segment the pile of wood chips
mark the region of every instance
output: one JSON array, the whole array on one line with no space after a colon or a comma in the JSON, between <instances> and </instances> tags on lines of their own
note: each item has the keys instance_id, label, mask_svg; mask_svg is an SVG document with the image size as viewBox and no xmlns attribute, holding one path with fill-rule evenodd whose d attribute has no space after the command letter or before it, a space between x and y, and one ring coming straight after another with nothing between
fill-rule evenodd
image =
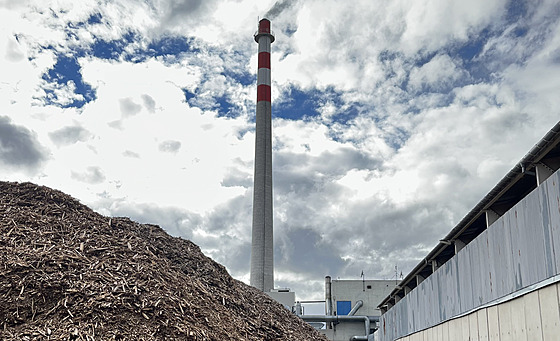
<instances>
[{"instance_id":1,"label":"pile of wood chips","mask_svg":"<svg viewBox=\"0 0 560 341\"><path fill-rule=\"evenodd\" d=\"M28 183L0 182L0 340L300 340L327 340L324 336L263 293L232 278L223 267L202 254L198 246L187 240L170 236L158 226L136 223L127 218L111 218L100 215L62 192Z\"/></svg>"}]
</instances>

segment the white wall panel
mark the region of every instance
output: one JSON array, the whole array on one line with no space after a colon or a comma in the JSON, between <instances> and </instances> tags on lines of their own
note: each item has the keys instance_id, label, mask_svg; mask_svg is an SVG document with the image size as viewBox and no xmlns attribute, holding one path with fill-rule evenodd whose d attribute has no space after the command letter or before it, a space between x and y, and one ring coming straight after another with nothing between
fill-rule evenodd
<instances>
[{"instance_id":1,"label":"white wall panel","mask_svg":"<svg viewBox=\"0 0 560 341\"><path fill-rule=\"evenodd\" d=\"M492 306L488 308L487 309L489 340L492 341L500 341L500 320L498 314L498 307L496 306Z\"/></svg>"},{"instance_id":2,"label":"white wall panel","mask_svg":"<svg viewBox=\"0 0 560 341\"><path fill-rule=\"evenodd\" d=\"M477 316L478 328L478 333L479 341L488 341L489 339L488 330L488 326L487 309L482 309L476 312Z\"/></svg>"},{"instance_id":3,"label":"white wall panel","mask_svg":"<svg viewBox=\"0 0 560 341\"><path fill-rule=\"evenodd\" d=\"M461 341L469 341L470 337L470 327L469 323L470 323L468 315L466 316L464 316L458 319L460 321L461 325Z\"/></svg>"},{"instance_id":4,"label":"white wall panel","mask_svg":"<svg viewBox=\"0 0 560 341\"><path fill-rule=\"evenodd\" d=\"M560 337L560 326L559 303L557 289L558 285L552 285L539 290L539 298L542 327L544 341L558 341Z\"/></svg>"},{"instance_id":5,"label":"white wall panel","mask_svg":"<svg viewBox=\"0 0 560 341\"><path fill-rule=\"evenodd\" d=\"M508 302L511 308L512 334L512 340L519 341L533 341L531 340L527 340L527 334L525 320L524 299L521 297Z\"/></svg>"},{"instance_id":6,"label":"white wall panel","mask_svg":"<svg viewBox=\"0 0 560 341\"><path fill-rule=\"evenodd\" d=\"M442 335L441 331L442 329L442 325L440 324L434 327L433 328L433 335L432 335L435 341L442 341Z\"/></svg>"},{"instance_id":7,"label":"white wall panel","mask_svg":"<svg viewBox=\"0 0 560 341\"><path fill-rule=\"evenodd\" d=\"M442 341L445 341L450 340L449 333L449 322L446 322L441 325L441 329Z\"/></svg>"},{"instance_id":8,"label":"white wall panel","mask_svg":"<svg viewBox=\"0 0 560 341\"><path fill-rule=\"evenodd\" d=\"M463 318L468 320L469 333L469 337L466 341L479 341L479 336L478 329L479 331L478 321L478 317L477 312L475 312L470 314L465 318Z\"/></svg>"},{"instance_id":9,"label":"white wall panel","mask_svg":"<svg viewBox=\"0 0 560 341\"><path fill-rule=\"evenodd\" d=\"M450 340L462 340L462 324L460 320L461 319L454 319L449 321L448 320L449 326L449 336Z\"/></svg>"},{"instance_id":10,"label":"white wall panel","mask_svg":"<svg viewBox=\"0 0 560 341\"><path fill-rule=\"evenodd\" d=\"M527 331L527 339L531 341L542 341L541 316L540 312L539 293L538 291L535 291L523 296L524 306L525 323Z\"/></svg>"},{"instance_id":11,"label":"white wall panel","mask_svg":"<svg viewBox=\"0 0 560 341\"><path fill-rule=\"evenodd\" d=\"M497 306L498 310L498 315L500 331L500 341L514 341L513 336L512 313L510 301Z\"/></svg>"}]
</instances>

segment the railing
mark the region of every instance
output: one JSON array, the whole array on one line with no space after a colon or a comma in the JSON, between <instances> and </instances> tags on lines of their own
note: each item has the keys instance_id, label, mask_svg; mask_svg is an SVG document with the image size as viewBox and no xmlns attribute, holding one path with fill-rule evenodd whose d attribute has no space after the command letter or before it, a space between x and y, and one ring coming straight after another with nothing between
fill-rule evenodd
<instances>
[{"instance_id":1,"label":"railing","mask_svg":"<svg viewBox=\"0 0 560 341\"><path fill-rule=\"evenodd\" d=\"M260 32L258 29L254 34L255 37L259 35L270 35L274 37L275 36L274 31L270 30L269 32Z\"/></svg>"}]
</instances>

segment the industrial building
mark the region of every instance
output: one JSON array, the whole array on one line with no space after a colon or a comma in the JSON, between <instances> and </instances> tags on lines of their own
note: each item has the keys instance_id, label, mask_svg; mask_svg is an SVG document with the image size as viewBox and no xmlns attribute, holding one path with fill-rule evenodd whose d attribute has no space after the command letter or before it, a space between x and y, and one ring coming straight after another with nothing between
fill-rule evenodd
<instances>
[{"instance_id":1,"label":"industrial building","mask_svg":"<svg viewBox=\"0 0 560 341\"><path fill-rule=\"evenodd\" d=\"M507 174L439 243L379 304L382 314L376 340L387 341L400 340L404 341L519 340L560 340L559 296L560 284L560 125L558 122Z\"/></svg>"},{"instance_id":2,"label":"industrial building","mask_svg":"<svg viewBox=\"0 0 560 341\"><path fill-rule=\"evenodd\" d=\"M332 341L361 340L373 340L373 333L377 326L377 321L379 321L380 311L377 307L378 303L396 287L396 280L332 280L330 276L325 277L325 315L302 315L301 318L308 322L325 322L325 327L319 330Z\"/></svg>"}]
</instances>

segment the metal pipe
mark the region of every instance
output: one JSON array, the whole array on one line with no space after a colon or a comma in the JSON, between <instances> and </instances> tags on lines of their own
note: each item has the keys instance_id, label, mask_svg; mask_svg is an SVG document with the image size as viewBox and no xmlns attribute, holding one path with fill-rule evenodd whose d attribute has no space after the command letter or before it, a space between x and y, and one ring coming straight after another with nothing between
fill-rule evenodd
<instances>
[{"instance_id":1,"label":"metal pipe","mask_svg":"<svg viewBox=\"0 0 560 341\"><path fill-rule=\"evenodd\" d=\"M331 288L332 284L330 276L326 276L325 279L325 302L326 306L325 307L327 317L332 315L332 295ZM326 328L328 329L332 329L332 324L329 322L326 323Z\"/></svg>"},{"instance_id":2,"label":"metal pipe","mask_svg":"<svg viewBox=\"0 0 560 341\"><path fill-rule=\"evenodd\" d=\"M353 336L349 339L352 341L359 341L357 340L363 341L367 341L369 340L369 336Z\"/></svg>"},{"instance_id":3,"label":"metal pipe","mask_svg":"<svg viewBox=\"0 0 560 341\"><path fill-rule=\"evenodd\" d=\"M304 321L315 322L331 322L338 323L342 321L357 322L364 321L365 336L354 336L349 340L368 340L368 336L370 335L370 321L379 321L379 316L373 316L372 317L366 316L356 316L340 315L336 316L318 315L304 315L300 316Z\"/></svg>"},{"instance_id":4,"label":"metal pipe","mask_svg":"<svg viewBox=\"0 0 560 341\"><path fill-rule=\"evenodd\" d=\"M363 306L363 302L362 300L358 300L354 306L350 311L348 314L350 316L354 316L357 311L358 310Z\"/></svg>"},{"instance_id":5,"label":"metal pipe","mask_svg":"<svg viewBox=\"0 0 560 341\"><path fill-rule=\"evenodd\" d=\"M296 303L295 310L296 315L301 317L303 314L303 310L302 305L300 301L299 301Z\"/></svg>"}]
</instances>

